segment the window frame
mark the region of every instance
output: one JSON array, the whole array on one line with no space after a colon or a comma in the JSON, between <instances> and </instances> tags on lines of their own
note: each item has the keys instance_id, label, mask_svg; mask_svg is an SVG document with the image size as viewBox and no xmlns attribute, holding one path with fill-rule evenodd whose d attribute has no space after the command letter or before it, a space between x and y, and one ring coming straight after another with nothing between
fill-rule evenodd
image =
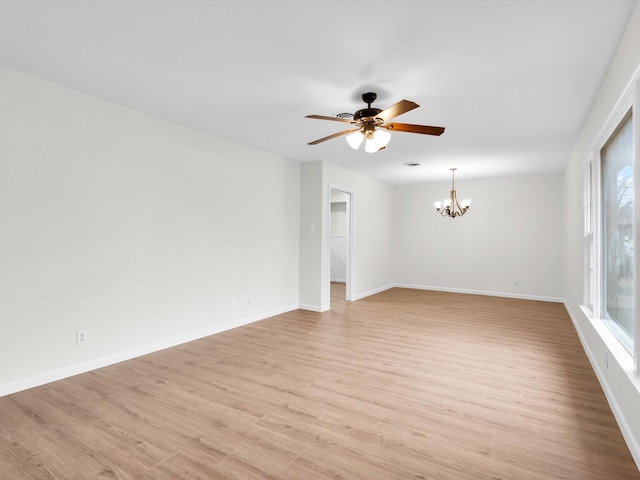
<instances>
[{"instance_id":1,"label":"window frame","mask_svg":"<svg viewBox=\"0 0 640 480\"><path fill-rule=\"evenodd\" d=\"M585 166L584 223L584 250L585 254L584 271L584 304L596 317L596 304L595 299L597 290L596 287L596 278L597 274L596 263L596 249L594 228L595 222L594 187L595 176L593 155L590 155Z\"/></svg>"},{"instance_id":2,"label":"window frame","mask_svg":"<svg viewBox=\"0 0 640 480\"><path fill-rule=\"evenodd\" d=\"M635 213L637 209L637 164L634 146L635 142L634 128L637 122L635 109L631 106L626 112L609 137L599 150L599 156L600 180L598 186L598 201L600 217L599 227L600 250L600 262L598 266L600 287L597 292L600 306L600 318L623 346L630 354L634 356L634 345L637 330L635 326L636 311L638 306L636 291L637 283L637 256L636 239L638 224L635 220ZM609 249L607 234L603 220L612 214L615 218L619 218L619 212L611 213L604 204L604 193L606 188L603 184L603 168L605 161L603 153L628 124L631 134L631 144L632 190L633 198L631 227L633 231L632 296L632 334L627 333L620 324L620 318L612 318L607 313L608 309L605 290L611 288L603 278L609 275L607 264L608 256L604 251ZM619 195L616 186L615 196ZM620 180L614 179L616 183Z\"/></svg>"},{"instance_id":3,"label":"window frame","mask_svg":"<svg viewBox=\"0 0 640 480\"><path fill-rule=\"evenodd\" d=\"M601 322L616 339L633 360L635 372L640 370L640 310L640 220L640 108L638 101L640 97L640 69L638 69L629 83L596 139L591 153L585 163L584 234L584 306L591 311L595 320ZM601 151L631 111L632 126L632 151L634 156L632 163L634 171L633 182L634 203L633 208L633 246L634 252L633 275L634 314L633 331L633 347L630 352L619 337L616 331L617 324L612 320L604 318L602 302L602 251L603 243L601 174L602 170ZM589 277L591 265L594 269L593 280ZM589 248L592 242L593 250Z\"/></svg>"}]
</instances>

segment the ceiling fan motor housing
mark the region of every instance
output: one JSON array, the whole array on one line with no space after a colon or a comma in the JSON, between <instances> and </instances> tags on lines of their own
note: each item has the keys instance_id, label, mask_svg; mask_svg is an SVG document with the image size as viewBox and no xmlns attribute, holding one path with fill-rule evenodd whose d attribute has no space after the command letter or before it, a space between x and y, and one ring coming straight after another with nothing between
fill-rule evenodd
<instances>
[{"instance_id":1,"label":"ceiling fan motor housing","mask_svg":"<svg viewBox=\"0 0 640 480\"><path fill-rule=\"evenodd\" d=\"M354 113L354 121L361 121L366 122L368 119L371 120L375 119L376 116L382 112L382 109L374 108L365 108L367 109L362 109Z\"/></svg>"},{"instance_id":2,"label":"ceiling fan motor housing","mask_svg":"<svg viewBox=\"0 0 640 480\"><path fill-rule=\"evenodd\" d=\"M356 122L360 125L365 125L369 124L376 125L380 125L383 123L382 120L375 118L384 110L376 108L372 108L371 105L377 98L377 94L374 92L367 92L362 94L362 100L367 104L367 108L359 110L355 112L353 117L355 122Z\"/></svg>"}]
</instances>

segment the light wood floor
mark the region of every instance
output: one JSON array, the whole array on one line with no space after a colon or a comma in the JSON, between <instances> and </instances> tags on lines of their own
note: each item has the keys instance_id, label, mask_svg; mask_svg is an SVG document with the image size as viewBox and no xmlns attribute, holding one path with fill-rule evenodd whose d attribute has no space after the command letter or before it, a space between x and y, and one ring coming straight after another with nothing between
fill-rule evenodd
<instances>
[{"instance_id":1,"label":"light wood floor","mask_svg":"<svg viewBox=\"0 0 640 480\"><path fill-rule=\"evenodd\" d=\"M446 293L394 289L356 302L342 303L344 291L334 294L331 313L296 311L164 351L0 399L0 479L142 479L146 480L205 479L324 479L537 480L620 480L640 477L563 306L559 304Z\"/></svg>"}]
</instances>

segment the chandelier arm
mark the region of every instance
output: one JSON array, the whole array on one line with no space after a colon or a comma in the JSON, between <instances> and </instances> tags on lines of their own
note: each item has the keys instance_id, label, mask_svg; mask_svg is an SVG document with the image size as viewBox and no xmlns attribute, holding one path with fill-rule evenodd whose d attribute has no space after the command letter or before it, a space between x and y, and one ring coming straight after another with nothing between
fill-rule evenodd
<instances>
[{"instance_id":1,"label":"chandelier arm","mask_svg":"<svg viewBox=\"0 0 640 480\"><path fill-rule=\"evenodd\" d=\"M461 216L465 213L465 209L462 208L459 203L457 197L456 191L452 189L452 197L457 208L457 211L454 207L454 210L455 216Z\"/></svg>"},{"instance_id":2,"label":"chandelier arm","mask_svg":"<svg viewBox=\"0 0 640 480\"><path fill-rule=\"evenodd\" d=\"M460 215L459 214L460 207L458 202L456 192L453 188L450 192L450 202L449 215L452 219ZM452 185L453 187L453 182Z\"/></svg>"}]
</instances>

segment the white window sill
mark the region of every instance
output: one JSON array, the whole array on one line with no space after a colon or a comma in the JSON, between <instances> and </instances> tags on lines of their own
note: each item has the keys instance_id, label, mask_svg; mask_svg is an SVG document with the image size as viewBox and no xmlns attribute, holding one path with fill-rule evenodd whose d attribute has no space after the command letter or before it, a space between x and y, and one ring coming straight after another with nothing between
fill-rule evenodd
<instances>
[{"instance_id":1,"label":"white window sill","mask_svg":"<svg viewBox=\"0 0 640 480\"><path fill-rule=\"evenodd\" d=\"M634 369L634 361L632 356L609 329L601 319L595 318L591 308L581 305L580 307L585 315L588 319L603 341L607 349L621 367L633 378L635 377L634 381L640 386L640 380Z\"/></svg>"}]
</instances>

